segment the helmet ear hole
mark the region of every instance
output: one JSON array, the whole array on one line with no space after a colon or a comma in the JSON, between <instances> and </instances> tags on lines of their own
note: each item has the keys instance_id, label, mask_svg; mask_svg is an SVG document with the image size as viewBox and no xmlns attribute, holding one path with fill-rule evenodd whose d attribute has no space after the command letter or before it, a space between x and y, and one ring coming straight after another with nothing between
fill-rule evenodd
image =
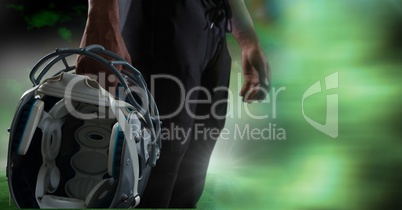
<instances>
[{"instance_id":1,"label":"helmet ear hole","mask_svg":"<svg viewBox=\"0 0 402 210\"><path fill-rule=\"evenodd\" d=\"M55 130L51 131L51 132L49 136L45 138L42 144L44 156L43 158L44 158L48 160L55 160L59 152L61 145L61 138L62 140L61 134L61 130L59 129L55 129L53 128ZM52 125L51 127L50 125L50 129L52 129Z\"/></svg>"},{"instance_id":2,"label":"helmet ear hole","mask_svg":"<svg viewBox=\"0 0 402 210\"><path fill-rule=\"evenodd\" d=\"M104 139L104 136L100 134L96 133L91 133L88 135L88 139L92 140L93 141L100 141Z\"/></svg>"}]
</instances>

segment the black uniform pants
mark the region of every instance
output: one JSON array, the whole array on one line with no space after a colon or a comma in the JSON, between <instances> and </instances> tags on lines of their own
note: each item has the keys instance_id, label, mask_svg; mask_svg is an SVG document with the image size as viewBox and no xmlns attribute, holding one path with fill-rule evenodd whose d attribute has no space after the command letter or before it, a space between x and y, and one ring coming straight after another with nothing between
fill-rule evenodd
<instances>
[{"instance_id":1,"label":"black uniform pants","mask_svg":"<svg viewBox=\"0 0 402 210\"><path fill-rule=\"evenodd\" d=\"M161 155L156 167L152 169L146 189L141 198L140 207L195 207L203 191L209 160L220 130L224 127L226 110L231 60L227 50L225 34L226 25L225 20L225 12L222 8L220 0L120 0L120 6L122 34L131 56L133 65L140 70L154 95L162 120L162 144Z\"/></svg>"}]
</instances>

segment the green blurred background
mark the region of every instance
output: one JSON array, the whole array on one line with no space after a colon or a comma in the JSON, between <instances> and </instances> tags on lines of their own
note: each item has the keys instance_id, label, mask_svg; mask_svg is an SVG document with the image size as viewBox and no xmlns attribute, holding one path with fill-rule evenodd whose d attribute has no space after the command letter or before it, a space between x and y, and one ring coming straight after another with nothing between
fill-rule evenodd
<instances>
[{"instance_id":1,"label":"green blurred background","mask_svg":"<svg viewBox=\"0 0 402 210\"><path fill-rule=\"evenodd\" d=\"M233 133L236 126L263 129L273 125L277 132L284 131L287 139L255 139L251 138L222 139L218 142L212 158L204 193L198 205L198 209L275 209L294 210L393 209L402 209L402 133L400 129L402 123L401 98L402 54L402 1L398 0L291 0L245 0L253 16L261 43L271 64L273 90L284 89L277 94L275 103L271 93L269 103L245 105L239 102L238 94L241 68L240 57L241 52L234 39L229 35L229 45L233 60L233 69L231 79L231 101L235 116L227 118L226 128ZM8 194L5 173L8 138L7 132L19 98L30 85L28 78L29 69L45 54L59 47L77 47L85 21L85 2L79 1L56 3L49 1L9 1L0 2L0 25L3 29L0 41L0 107L0 209L8 209ZM304 119L302 112L302 98L305 91L317 81L321 81L323 91L308 98L304 104L306 116L324 125L326 118L326 95L339 94L339 134L337 138L332 138L317 130ZM325 90L324 77L337 72L339 77L337 89ZM269 115L268 119L256 120L247 115L247 111L257 115Z\"/></svg>"}]
</instances>

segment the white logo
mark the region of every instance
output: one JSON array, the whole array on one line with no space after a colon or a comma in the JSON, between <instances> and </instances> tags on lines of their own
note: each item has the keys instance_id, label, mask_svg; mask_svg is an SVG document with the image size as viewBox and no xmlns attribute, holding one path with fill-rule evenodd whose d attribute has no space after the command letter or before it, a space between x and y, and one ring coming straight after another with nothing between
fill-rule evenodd
<instances>
[{"instance_id":1,"label":"white logo","mask_svg":"<svg viewBox=\"0 0 402 210\"><path fill-rule=\"evenodd\" d=\"M307 116L304 111L304 103L305 99L313 95L322 91L321 81L318 81L307 89L303 95L302 102L302 111L303 115L307 122L309 122L313 127L322 132L334 138L338 137L338 94L331 94L326 96L327 107L326 114L326 120L325 124L321 124L313 120ZM339 84L338 81L338 72L335 72L325 78L325 86L327 90L338 88Z\"/></svg>"}]
</instances>

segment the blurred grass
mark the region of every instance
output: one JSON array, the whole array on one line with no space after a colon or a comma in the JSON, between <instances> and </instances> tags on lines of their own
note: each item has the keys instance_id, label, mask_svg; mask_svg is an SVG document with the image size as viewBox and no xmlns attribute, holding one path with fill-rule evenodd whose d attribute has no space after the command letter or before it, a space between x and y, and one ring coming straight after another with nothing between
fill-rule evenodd
<instances>
[{"instance_id":1,"label":"blurred grass","mask_svg":"<svg viewBox=\"0 0 402 210\"><path fill-rule=\"evenodd\" d=\"M14 208L13 204L9 205L9 195L8 186L6 178L6 175L4 171L0 171L0 209L17 209L15 208Z\"/></svg>"},{"instance_id":2,"label":"blurred grass","mask_svg":"<svg viewBox=\"0 0 402 210\"><path fill-rule=\"evenodd\" d=\"M389 40L390 34L397 33L398 28L394 28L395 22L402 17L402 13L389 1L277 1L281 10L277 22L257 24L257 30L271 64L274 88L286 87L286 90L279 94L277 105L277 117L264 120L254 120L244 114L241 119L228 119L227 126L238 124L262 129L273 123L287 131L287 141L255 141L246 139L235 141L222 141L217 145L206 188L212 190L215 198L214 207L218 209L240 209L252 207L258 209L397 209L401 207L402 159L401 134L399 130L401 119L401 87L402 49L398 40ZM324 91L305 100L306 114L323 125L325 121L326 103L325 98L327 94L339 94L339 138L332 139L316 130L306 122L301 113L301 98L308 87L334 72L339 72L339 89ZM254 112L271 114L273 104L254 104L249 106ZM234 72L240 72L238 47L232 46L232 52L237 52L234 61ZM232 78L231 88L237 89L237 77ZM209 198L211 192L206 191L204 197ZM239 100L235 94L233 101ZM207 202L202 208L209 207ZM393 1L402 6L402 2Z\"/></svg>"}]
</instances>

